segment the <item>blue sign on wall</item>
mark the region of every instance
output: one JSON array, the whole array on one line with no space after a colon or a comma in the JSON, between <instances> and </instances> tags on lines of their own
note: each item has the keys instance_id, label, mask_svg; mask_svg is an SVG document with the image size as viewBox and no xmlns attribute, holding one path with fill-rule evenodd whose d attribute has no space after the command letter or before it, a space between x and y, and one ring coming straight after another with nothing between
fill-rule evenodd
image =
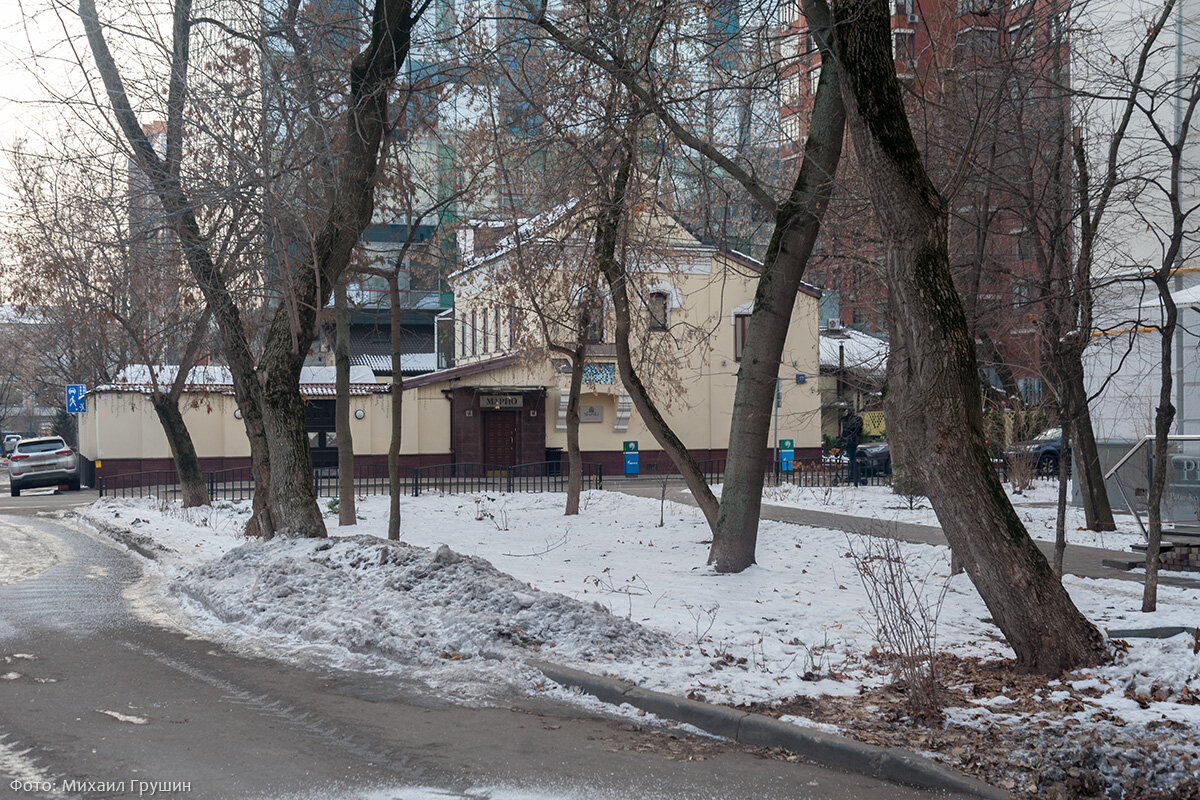
<instances>
[{"instance_id":1,"label":"blue sign on wall","mask_svg":"<svg viewBox=\"0 0 1200 800\"><path fill-rule=\"evenodd\" d=\"M780 464L779 467L782 472L791 472L793 468L794 454L794 443L792 439L780 439L778 443L778 455Z\"/></svg>"},{"instance_id":2,"label":"blue sign on wall","mask_svg":"<svg viewBox=\"0 0 1200 800\"><path fill-rule=\"evenodd\" d=\"M86 386L82 384L72 384L66 386L66 409L68 413L84 413L86 410L86 397L85 399Z\"/></svg>"},{"instance_id":3,"label":"blue sign on wall","mask_svg":"<svg viewBox=\"0 0 1200 800\"><path fill-rule=\"evenodd\" d=\"M623 445L623 463L625 475L639 475L639 460L638 443L635 441L626 441Z\"/></svg>"}]
</instances>

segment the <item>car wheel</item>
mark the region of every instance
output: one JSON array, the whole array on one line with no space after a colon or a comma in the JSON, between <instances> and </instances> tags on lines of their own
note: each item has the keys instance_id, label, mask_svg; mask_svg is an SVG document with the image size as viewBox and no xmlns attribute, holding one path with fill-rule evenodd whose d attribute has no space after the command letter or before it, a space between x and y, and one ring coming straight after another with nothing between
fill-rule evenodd
<instances>
[{"instance_id":1,"label":"car wheel","mask_svg":"<svg viewBox=\"0 0 1200 800\"><path fill-rule=\"evenodd\" d=\"M20 497L20 488L14 485L10 485L10 492L12 497Z\"/></svg>"},{"instance_id":2,"label":"car wheel","mask_svg":"<svg viewBox=\"0 0 1200 800\"><path fill-rule=\"evenodd\" d=\"M81 491L81 482L79 478L75 478L69 482L68 487L68 491Z\"/></svg>"},{"instance_id":3,"label":"car wheel","mask_svg":"<svg viewBox=\"0 0 1200 800\"><path fill-rule=\"evenodd\" d=\"M1037 463L1037 470L1040 475L1048 477L1054 476L1058 474L1059 466L1059 460L1057 455L1053 453L1046 453L1041 456Z\"/></svg>"}]
</instances>

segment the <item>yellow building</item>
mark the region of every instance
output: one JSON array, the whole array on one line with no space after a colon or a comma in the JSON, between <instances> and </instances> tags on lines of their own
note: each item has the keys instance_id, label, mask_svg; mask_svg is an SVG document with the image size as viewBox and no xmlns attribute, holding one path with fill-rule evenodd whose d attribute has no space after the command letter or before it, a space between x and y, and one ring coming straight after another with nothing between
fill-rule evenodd
<instances>
[{"instance_id":1,"label":"yellow building","mask_svg":"<svg viewBox=\"0 0 1200 800\"><path fill-rule=\"evenodd\" d=\"M531 270L509 238L498 242L490 253L470 257L455 277L454 367L404 379L401 456L404 467L449 463L481 463L503 466L554 459L566 444L566 411L570 377L569 360L545 348L545 333L564 328L541 325L528 298L506 276ZM674 430L698 460L725 457L739 359L761 264L743 255L703 245L671 220L656 223L659 247L630 270L630 299L635 315L632 347L639 372ZM597 318L588 333L581 415L581 446L586 461L602 463L606 474L621 471L623 444L636 441L643 469L667 464L617 377L611 301L596 300ZM85 477L171 468L169 449L148 399L146 381L129 381L92 390L80 422L80 452L95 472L85 468ZM780 367L777 408L772 409L772 439L793 439L796 459L820 456L820 397L818 391L818 289L807 285L798 293ZM248 447L227 375L217 372L194 379L185 396L184 416L206 471L248 465ZM391 430L390 387L366 370L352 377L352 431L357 464L384 464ZM307 368L300 387L309 404L309 429L316 465L334 464L333 369ZM582 276L570 264L549 265L535 283L557 295ZM587 248L577 249L582 264ZM583 296L603 298L604 292Z\"/></svg>"}]
</instances>

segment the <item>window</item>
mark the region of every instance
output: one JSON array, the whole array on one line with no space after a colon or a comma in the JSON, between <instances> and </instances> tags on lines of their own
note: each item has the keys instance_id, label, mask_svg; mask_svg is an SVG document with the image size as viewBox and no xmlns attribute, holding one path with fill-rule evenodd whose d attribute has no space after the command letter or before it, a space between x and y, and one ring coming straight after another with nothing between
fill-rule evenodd
<instances>
[{"instance_id":1,"label":"window","mask_svg":"<svg viewBox=\"0 0 1200 800\"><path fill-rule=\"evenodd\" d=\"M666 292L656 291L650 293L648 300L649 314L649 325L652 330L667 330L669 326L669 297Z\"/></svg>"},{"instance_id":2,"label":"window","mask_svg":"<svg viewBox=\"0 0 1200 800\"><path fill-rule=\"evenodd\" d=\"M815 96L818 88L821 70L819 66L810 70L808 75L809 83L809 89L810 95Z\"/></svg>"},{"instance_id":3,"label":"window","mask_svg":"<svg viewBox=\"0 0 1200 800\"><path fill-rule=\"evenodd\" d=\"M750 318L750 314L736 314L734 317L734 355L735 361L741 361L745 347L748 328Z\"/></svg>"},{"instance_id":4,"label":"window","mask_svg":"<svg viewBox=\"0 0 1200 800\"><path fill-rule=\"evenodd\" d=\"M797 146L801 144L800 125L800 114L789 114L782 119L783 134L783 144L788 145Z\"/></svg>"},{"instance_id":5,"label":"window","mask_svg":"<svg viewBox=\"0 0 1200 800\"><path fill-rule=\"evenodd\" d=\"M589 343L602 343L604 340L604 322L605 310L602 302L592 306L588 319L586 334L586 341Z\"/></svg>"},{"instance_id":6,"label":"window","mask_svg":"<svg viewBox=\"0 0 1200 800\"><path fill-rule=\"evenodd\" d=\"M477 312L472 309L471 316L471 346L470 351L472 356L476 355L478 351L477 348Z\"/></svg>"},{"instance_id":7,"label":"window","mask_svg":"<svg viewBox=\"0 0 1200 800\"><path fill-rule=\"evenodd\" d=\"M489 316L488 309L484 308L482 315L482 345L481 349L484 353L488 352L489 336Z\"/></svg>"},{"instance_id":8,"label":"window","mask_svg":"<svg viewBox=\"0 0 1200 800\"><path fill-rule=\"evenodd\" d=\"M957 5L957 14L960 16L972 14L986 16L993 12L994 0L958 0Z\"/></svg>"},{"instance_id":9,"label":"window","mask_svg":"<svg viewBox=\"0 0 1200 800\"><path fill-rule=\"evenodd\" d=\"M499 352L501 348L501 317L500 308L497 306L494 311L495 346L495 350Z\"/></svg>"},{"instance_id":10,"label":"window","mask_svg":"<svg viewBox=\"0 0 1200 800\"><path fill-rule=\"evenodd\" d=\"M798 33L790 31L782 36L780 42L780 55L782 60L788 60L796 58L799 54L800 42L800 37Z\"/></svg>"},{"instance_id":11,"label":"window","mask_svg":"<svg viewBox=\"0 0 1200 800\"><path fill-rule=\"evenodd\" d=\"M467 322L464 316L461 320L460 349L460 356L464 358L467 354Z\"/></svg>"},{"instance_id":12,"label":"window","mask_svg":"<svg viewBox=\"0 0 1200 800\"><path fill-rule=\"evenodd\" d=\"M902 61L908 64L916 59L915 32L911 29L895 29L893 32L893 53L894 59Z\"/></svg>"},{"instance_id":13,"label":"window","mask_svg":"<svg viewBox=\"0 0 1200 800\"><path fill-rule=\"evenodd\" d=\"M508 309L508 345L510 349L515 348L515 330L516 310L515 306L510 305Z\"/></svg>"},{"instance_id":14,"label":"window","mask_svg":"<svg viewBox=\"0 0 1200 800\"><path fill-rule=\"evenodd\" d=\"M781 84L781 104L785 106L794 106L799 102L801 82L800 73L796 72L784 77Z\"/></svg>"}]
</instances>

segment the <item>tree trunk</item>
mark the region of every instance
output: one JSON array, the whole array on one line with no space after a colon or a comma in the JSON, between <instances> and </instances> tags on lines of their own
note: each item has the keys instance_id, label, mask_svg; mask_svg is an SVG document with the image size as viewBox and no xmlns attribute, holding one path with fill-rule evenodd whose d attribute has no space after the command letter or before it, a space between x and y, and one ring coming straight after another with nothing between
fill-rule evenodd
<instances>
[{"instance_id":1,"label":"tree trunk","mask_svg":"<svg viewBox=\"0 0 1200 800\"><path fill-rule=\"evenodd\" d=\"M152 184L178 238L187 264L216 319L239 407L249 442L255 487L251 517L246 526L246 535L269 537L275 532L269 506L270 478L269 446L263 422L262 395L240 314L234 304L224 276L214 263L195 216L194 206L167 162L160 158L154 146L144 133L128 99L120 72L104 37L94 0L80 0L80 17L118 125L131 149L140 169ZM172 78L172 97L181 93L173 90L187 75L190 2L180 2L175 9ZM172 118L183 115L181 96L168 110ZM173 118L168 125L168 131L182 128Z\"/></svg>"},{"instance_id":2,"label":"tree trunk","mask_svg":"<svg viewBox=\"0 0 1200 800\"><path fill-rule=\"evenodd\" d=\"M781 360L799 285L820 229L821 220L829 204L844 137L844 115L834 59L822 57L823 64L811 119L804 159L790 197L778 210L774 231L759 279L738 375L732 412L723 491L719 506L708 561L719 572L740 572L754 563L765 470L769 458L770 410L774 403ZM819 33L824 57L829 29L827 16L806 5L806 16Z\"/></svg>"},{"instance_id":3,"label":"tree trunk","mask_svg":"<svg viewBox=\"0 0 1200 800\"><path fill-rule=\"evenodd\" d=\"M336 283L335 298L335 357L336 383L335 420L338 452L339 526L356 525L354 470L354 453L350 417L350 327L346 277Z\"/></svg>"},{"instance_id":4,"label":"tree trunk","mask_svg":"<svg viewBox=\"0 0 1200 800\"><path fill-rule=\"evenodd\" d=\"M182 497L183 507L187 508L210 504L210 498L203 473L200 468L193 442L182 416L178 401L162 393L152 393L150 399L168 442L179 479Z\"/></svg>"},{"instance_id":5,"label":"tree trunk","mask_svg":"<svg viewBox=\"0 0 1200 800\"><path fill-rule=\"evenodd\" d=\"M626 191L633 166L635 145L627 142L611 190L603 200L597 222L595 241L597 263L609 287L614 309L616 354L620 378L647 429L676 465L711 529L715 530L718 502L691 453L666 422L634 368L630 349L631 315L627 289L628 281L623 261L616 257L616 246L624 208Z\"/></svg>"},{"instance_id":6,"label":"tree trunk","mask_svg":"<svg viewBox=\"0 0 1200 800\"><path fill-rule=\"evenodd\" d=\"M402 419L403 401L401 313L398 276L395 272L388 276L390 308L390 333L392 378L391 399L392 427L388 453L389 483L390 501L389 505L388 540L399 540L401 523L399 504L403 489L399 461L402 438Z\"/></svg>"},{"instance_id":7,"label":"tree trunk","mask_svg":"<svg viewBox=\"0 0 1200 800\"><path fill-rule=\"evenodd\" d=\"M119 125L141 169L151 182L178 237L190 267L218 322L250 442L256 482L255 520L248 524L268 536L272 530L302 535L325 536L325 527L316 503L302 397L298 387L300 369L313 337L316 310L324 307L374 209L374 184L385 127L388 123L387 99L398 71L408 54L411 28L418 22L411 0L375 0L368 43L349 65L349 90L341 169L323 221L309 252L297 260L270 325L257 380L241 321L220 271L215 268L207 241L201 234L192 205L179 180L144 133L128 99L119 69L106 43L93 0L80 0L80 17ZM175 39L172 61L172 84L186 76L190 4L184 0L175 7ZM182 93L169 110L168 131L182 128L174 117L183 113ZM267 492L269 511L262 513L259 492Z\"/></svg>"},{"instance_id":8,"label":"tree trunk","mask_svg":"<svg viewBox=\"0 0 1200 800\"><path fill-rule=\"evenodd\" d=\"M1142 612L1156 612L1159 562L1162 537L1162 501L1169 469L1168 450L1168 437L1177 411L1172 401L1173 385L1172 364L1174 337L1177 321L1177 309L1166 283L1171 278L1159 276L1156 280L1165 308L1165 320L1160 332L1161 339L1160 392L1155 417L1155 437L1153 447L1153 468L1147 500L1148 536L1145 563L1146 573L1142 605Z\"/></svg>"},{"instance_id":9,"label":"tree trunk","mask_svg":"<svg viewBox=\"0 0 1200 800\"><path fill-rule=\"evenodd\" d=\"M1060 387L1070 412L1071 437L1072 441L1071 466L1079 483L1086 527L1093 531L1114 531L1116 527L1110 502L1107 492L1090 414L1082 361L1083 354L1075 347L1066 355ZM1064 457L1067 452L1065 446L1062 450Z\"/></svg>"},{"instance_id":10,"label":"tree trunk","mask_svg":"<svg viewBox=\"0 0 1200 800\"><path fill-rule=\"evenodd\" d=\"M946 204L927 177L906 116L891 50L890 17L884 0L839 0L834 3L835 51L839 59L847 121L884 236L891 338L885 400L896 461L913 466L921 478L951 547L963 552L966 569L1022 668L1050 675L1100 662L1104 656L1103 637L1076 607L1025 530L1006 495L986 452L976 352L949 269Z\"/></svg>"},{"instance_id":11,"label":"tree trunk","mask_svg":"<svg viewBox=\"0 0 1200 800\"><path fill-rule=\"evenodd\" d=\"M1071 444L1070 419L1060 409L1059 419L1062 433L1058 465L1059 479L1057 500L1055 539L1052 566L1055 577L1061 581L1064 573L1064 560L1066 544L1065 520L1070 463L1068 456Z\"/></svg>"},{"instance_id":12,"label":"tree trunk","mask_svg":"<svg viewBox=\"0 0 1200 800\"><path fill-rule=\"evenodd\" d=\"M565 515L577 515L579 511L583 465L579 439L580 427L580 408L584 362L585 358L587 321L586 312L571 362L571 376L566 419L567 430L568 472L567 494Z\"/></svg>"}]
</instances>

